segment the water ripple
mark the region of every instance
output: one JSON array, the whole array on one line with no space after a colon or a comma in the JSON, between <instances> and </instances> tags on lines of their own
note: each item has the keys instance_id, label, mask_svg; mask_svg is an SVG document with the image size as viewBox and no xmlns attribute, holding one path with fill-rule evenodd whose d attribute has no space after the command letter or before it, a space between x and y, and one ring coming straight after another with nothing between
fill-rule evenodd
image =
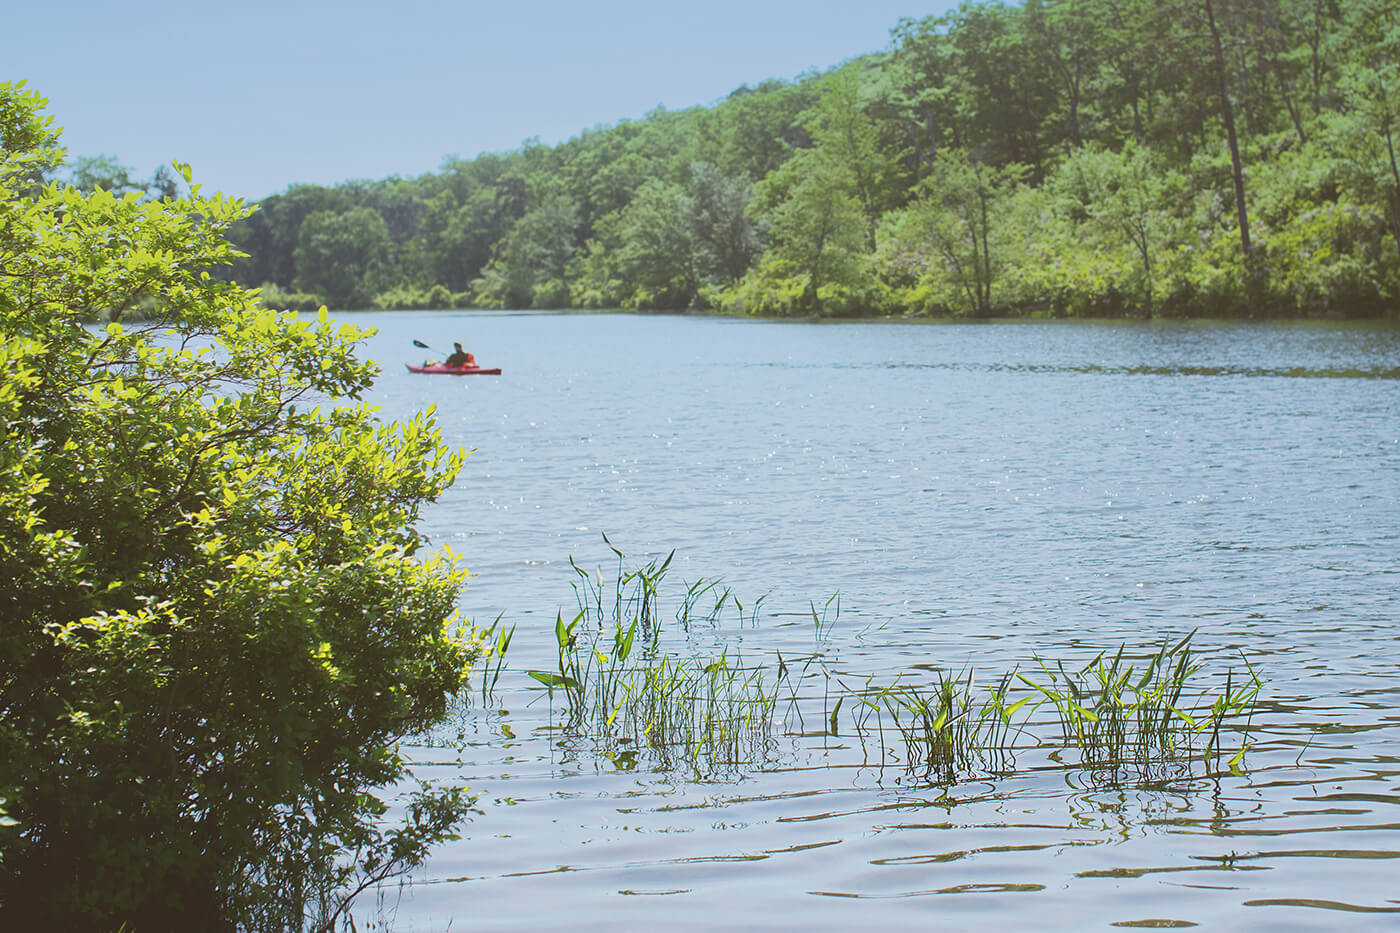
<instances>
[{"instance_id":1,"label":"water ripple","mask_svg":"<svg viewBox=\"0 0 1400 933\"><path fill-rule=\"evenodd\" d=\"M406 313L367 316L384 374L370 401L395 418L434 404L445 441L474 449L456 485L424 514L423 531L464 554L472 575L460 607L467 617L519 625L498 704L468 709L435 746L413 749L420 779L471 786L482 810L403 892L393 929L441 930L453 923L503 929L632 924L642 902L649 924L815 929L1014 926L1078 932L1088 921L1133 928L1375 925L1378 914L1396 912L1394 861L1400 851L1400 677L1394 666L1400 500L1400 329L1387 325L1154 323L965 325L779 323L672 316ZM693 650L742 650L745 659L821 657L850 682L971 668L984 678L1033 667L1036 655L1081 663L1120 643L1141 651L1191 631L1213 670L1246 656L1268 680L1239 774L1194 763L1150 780L1089 772L1034 745L1001 771L942 786L908 774L900 761L810 723L760 761L711 777L610 760L567 742L521 671L554 667L554 615L574 611L572 556L585 569L612 565L602 532L639 561L677 550L673 573L684 580L719 579L748 606L768 595L753 624L698 626L687 643ZM499 379L446 381L406 375L414 338L441 346L460 339L505 372ZM824 639L816 637L807 610L839 590L844 611Z\"/></svg>"}]
</instances>

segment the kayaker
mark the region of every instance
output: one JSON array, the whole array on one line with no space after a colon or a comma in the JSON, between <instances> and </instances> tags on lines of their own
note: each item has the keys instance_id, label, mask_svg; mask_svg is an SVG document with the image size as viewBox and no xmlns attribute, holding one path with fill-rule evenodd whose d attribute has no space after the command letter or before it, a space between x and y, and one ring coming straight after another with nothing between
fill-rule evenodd
<instances>
[{"instance_id":1,"label":"kayaker","mask_svg":"<svg viewBox=\"0 0 1400 933\"><path fill-rule=\"evenodd\" d=\"M454 368L474 367L476 365L474 355L463 350L463 348L460 342L454 342L454 352L446 359L445 364L447 367Z\"/></svg>"}]
</instances>

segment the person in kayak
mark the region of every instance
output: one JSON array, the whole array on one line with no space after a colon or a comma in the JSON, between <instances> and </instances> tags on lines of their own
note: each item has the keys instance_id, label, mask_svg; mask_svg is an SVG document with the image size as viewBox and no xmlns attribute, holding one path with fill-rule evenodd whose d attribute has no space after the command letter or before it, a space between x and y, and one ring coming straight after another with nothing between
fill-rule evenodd
<instances>
[{"instance_id":1,"label":"person in kayak","mask_svg":"<svg viewBox=\"0 0 1400 933\"><path fill-rule=\"evenodd\" d=\"M473 354L464 351L460 342L454 342L454 352L446 358L445 365L451 368L460 368L475 367L476 362Z\"/></svg>"}]
</instances>

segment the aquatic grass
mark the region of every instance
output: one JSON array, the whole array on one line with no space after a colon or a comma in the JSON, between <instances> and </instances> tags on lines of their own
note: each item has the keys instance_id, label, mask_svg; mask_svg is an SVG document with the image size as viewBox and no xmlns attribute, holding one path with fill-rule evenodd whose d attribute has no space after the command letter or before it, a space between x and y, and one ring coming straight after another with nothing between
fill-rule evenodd
<instances>
[{"instance_id":1,"label":"aquatic grass","mask_svg":"<svg viewBox=\"0 0 1400 933\"><path fill-rule=\"evenodd\" d=\"M765 682L766 670L723 655L704 664L663 656L658 662L632 671L624 686L623 699L611 710L608 738L652 749L663 764L677 756L706 770L748 766L765 757L765 747L771 739L777 695Z\"/></svg>"},{"instance_id":2,"label":"aquatic grass","mask_svg":"<svg viewBox=\"0 0 1400 933\"><path fill-rule=\"evenodd\" d=\"M641 619L634 619L625 627L619 621L608 637L580 638L581 614L567 623L559 615L555 629L558 652L558 671L529 671L530 676L563 698L562 725L571 736L587 740L607 758L630 752L629 766L641 750L651 752L658 766L666 769L684 762L705 773L748 765L767 756L766 748L772 739L782 673L775 680L767 667L745 664L741 656L722 651L716 658L684 657L654 650L655 642L647 643L641 654L633 657Z\"/></svg>"},{"instance_id":3,"label":"aquatic grass","mask_svg":"<svg viewBox=\"0 0 1400 933\"><path fill-rule=\"evenodd\" d=\"M882 693L882 699L904 743L907 768L912 775L929 782L950 782L968 771L982 746L979 742L981 726L987 721L978 715L972 699L972 679L969 675L965 681L957 674L940 674L936 682L927 690L908 684L900 684Z\"/></svg>"},{"instance_id":4,"label":"aquatic grass","mask_svg":"<svg viewBox=\"0 0 1400 933\"><path fill-rule=\"evenodd\" d=\"M786 669L747 664L741 656L723 648L717 656L704 656L687 646L675 649L663 637L662 584L675 554L628 569L620 551L604 538L618 560L614 574L586 571L571 559L578 612L566 621L560 612L555 623L556 670L526 672L561 701L559 725L574 742L584 742L619 766L636 767L639 755L646 753L657 767L670 768L683 763L705 773L747 766L765 758L774 734L776 710ZM731 607L741 623L756 619L761 599L748 608L718 580L700 580L688 587L675 613L678 631L689 634L693 621L717 622Z\"/></svg>"},{"instance_id":5,"label":"aquatic grass","mask_svg":"<svg viewBox=\"0 0 1400 933\"><path fill-rule=\"evenodd\" d=\"M767 594L760 596L746 607L730 587L725 585L722 579L701 578L689 585L675 613L676 622L687 632L692 622L702 620L713 625L720 621L727 605L732 605L737 613L737 622L741 627L746 624L756 626L763 605L767 598ZM701 600L709 596L713 601L708 609L701 610Z\"/></svg>"},{"instance_id":6,"label":"aquatic grass","mask_svg":"<svg viewBox=\"0 0 1400 933\"><path fill-rule=\"evenodd\" d=\"M839 697L831 715L831 734L838 734L838 714L846 696L854 698L850 718L855 734L863 740L874 737L882 751L887 750L885 716L889 716L889 729L901 742L907 774L921 782L950 782L975 771L998 772L1007 771L1021 729L1012 718L1031 698L1007 702L1013 676L1009 674L988 690L980 703L976 698L974 673L969 669L958 672L937 671L933 684L924 687L900 677L888 685L876 686L871 676L856 690L837 679L846 694Z\"/></svg>"},{"instance_id":7,"label":"aquatic grass","mask_svg":"<svg viewBox=\"0 0 1400 933\"><path fill-rule=\"evenodd\" d=\"M481 703L488 706L494 698L496 687L505 664L505 659L517 626L512 625L508 628L501 625L503 614L498 616L482 633L482 640L485 645L482 663L481 686Z\"/></svg>"},{"instance_id":8,"label":"aquatic grass","mask_svg":"<svg viewBox=\"0 0 1400 933\"><path fill-rule=\"evenodd\" d=\"M813 655L793 660L802 662L800 669L794 675L794 669L783 656L781 651L776 652L777 668L776 683L785 689L783 724L790 734L805 734L806 722L802 707L802 686L809 678L809 671L814 664L819 664L822 660L819 656ZM833 724L830 731L834 734L838 711L830 715L830 720ZM824 678L824 684L829 685L829 676L824 666L819 666ZM826 719L826 706L824 701L823 714ZM795 728L789 724L796 722Z\"/></svg>"},{"instance_id":9,"label":"aquatic grass","mask_svg":"<svg viewBox=\"0 0 1400 933\"><path fill-rule=\"evenodd\" d=\"M671 633L664 632L662 602L674 553L629 569L621 552L607 542L617 559L616 573L588 572L573 562L578 612L568 620L559 612L555 620L556 669L526 672L549 692L552 713L570 748L590 750L622 767L691 768L699 775L764 767L784 738L796 752L804 739L838 737L847 729L870 761L902 762L907 779L932 784L1012 771L1018 750L1052 748L1051 759L1064 762L1069 751L1092 780L1113 783L1135 776L1149 781L1198 757L1218 764L1230 739L1241 738L1227 766L1238 771L1249 742L1238 726L1255 706L1263 681L1245 658L1245 673L1225 671L1223 688L1212 689L1188 636L1163 642L1153 654L1134 658L1126 645L1103 651L1079 668L1035 655L1033 672L1012 671L980 687L972 669L904 672L882 685L872 676L852 684L832 673L827 649L841 610L839 594L809 606L816 646L813 654L794 658L775 651L772 660L746 658L721 643L708 649L695 645L692 625L737 616L740 624L757 624L761 599L748 608L719 580L698 580L680 592ZM512 630L496 629L499 622L486 631L500 648L482 683L483 697L492 695ZM1057 739L1041 734L1051 722L1060 727Z\"/></svg>"},{"instance_id":10,"label":"aquatic grass","mask_svg":"<svg viewBox=\"0 0 1400 933\"><path fill-rule=\"evenodd\" d=\"M819 614L814 602L809 604L810 612L814 627L814 639L819 646L828 642L833 628L839 619L841 611L840 595L838 591L828 598L824 604Z\"/></svg>"},{"instance_id":11,"label":"aquatic grass","mask_svg":"<svg viewBox=\"0 0 1400 933\"><path fill-rule=\"evenodd\" d=\"M1045 679L1039 681L1018 673L1019 680L1042 696L1057 713L1064 743L1078 750L1084 767L1113 774L1130 769L1145 777L1164 766L1200 752L1202 758L1217 759L1221 752L1221 727L1227 718L1246 714L1252 709L1263 683L1246 658L1247 676L1236 687L1234 670L1227 672L1224 691L1211 697L1207 692L1188 693L1187 687L1202 666L1190 646L1194 631L1174 643L1167 639L1141 669L1125 657L1123 645L1111 656L1102 651L1079 670L1067 670L1063 662L1034 659ZM1246 742L1228 763L1232 769L1237 768L1247 747ZM1204 749L1197 749L1203 735L1206 739Z\"/></svg>"}]
</instances>

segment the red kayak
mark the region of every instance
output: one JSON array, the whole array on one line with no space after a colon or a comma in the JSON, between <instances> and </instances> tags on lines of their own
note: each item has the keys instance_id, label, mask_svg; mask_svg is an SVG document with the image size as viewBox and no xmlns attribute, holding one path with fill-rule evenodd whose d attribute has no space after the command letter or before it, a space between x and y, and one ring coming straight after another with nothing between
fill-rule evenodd
<instances>
[{"instance_id":1,"label":"red kayak","mask_svg":"<svg viewBox=\"0 0 1400 933\"><path fill-rule=\"evenodd\" d=\"M500 375L502 371L500 368L484 368L476 366L458 367L449 367L441 363L430 363L432 364L420 365L406 364L409 371L413 373L430 374L469 375Z\"/></svg>"}]
</instances>

